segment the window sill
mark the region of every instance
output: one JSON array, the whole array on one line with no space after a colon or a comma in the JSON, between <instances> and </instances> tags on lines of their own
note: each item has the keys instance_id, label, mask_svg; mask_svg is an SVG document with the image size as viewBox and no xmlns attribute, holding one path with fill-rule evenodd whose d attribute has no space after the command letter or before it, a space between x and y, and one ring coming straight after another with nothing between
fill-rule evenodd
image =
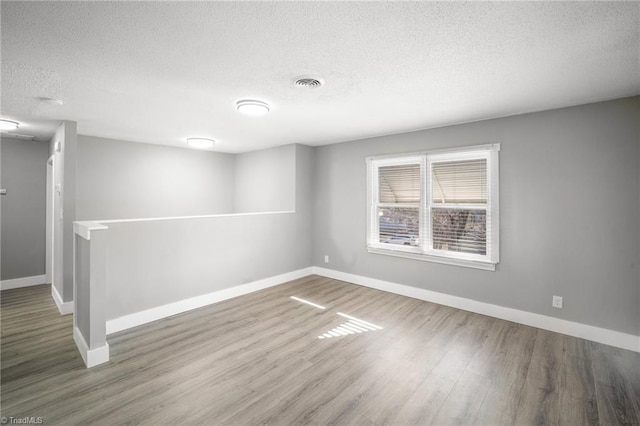
<instances>
[{"instance_id":1,"label":"window sill","mask_svg":"<svg viewBox=\"0 0 640 426\"><path fill-rule=\"evenodd\" d=\"M424 254L398 250L393 250L371 247L367 247L368 252L371 253L399 257L417 260L437 263L490 271L495 271L496 264L492 263L461 259L449 258Z\"/></svg>"}]
</instances>

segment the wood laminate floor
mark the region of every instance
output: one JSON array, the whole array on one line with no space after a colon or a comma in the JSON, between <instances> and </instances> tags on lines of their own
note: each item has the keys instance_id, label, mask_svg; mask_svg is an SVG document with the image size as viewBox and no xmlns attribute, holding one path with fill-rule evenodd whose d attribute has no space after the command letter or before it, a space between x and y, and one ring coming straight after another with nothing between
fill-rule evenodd
<instances>
[{"instance_id":1,"label":"wood laminate floor","mask_svg":"<svg viewBox=\"0 0 640 426\"><path fill-rule=\"evenodd\" d=\"M497 425L527 424L610 425L640 425L640 354L472 313L315 276L305 278L109 336L111 362L86 370L72 339L72 316L59 316L47 285L1 292L1 415L5 417L42 417L44 424L152 424L330 424L397 425L458 424ZM374 330L341 315L339 311L383 328ZM294 295L327 307L325 311L289 298Z\"/></svg>"}]
</instances>

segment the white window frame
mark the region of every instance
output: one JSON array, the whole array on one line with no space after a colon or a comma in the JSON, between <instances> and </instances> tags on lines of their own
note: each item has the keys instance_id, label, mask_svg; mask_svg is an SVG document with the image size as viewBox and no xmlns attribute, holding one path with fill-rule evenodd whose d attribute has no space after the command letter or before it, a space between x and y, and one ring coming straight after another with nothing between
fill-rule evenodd
<instances>
[{"instance_id":1,"label":"white window frame","mask_svg":"<svg viewBox=\"0 0 640 426\"><path fill-rule=\"evenodd\" d=\"M370 253L380 254L493 271L499 261L499 159L500 143L476 146L396 155L367 157L367 248ZM482 255L433 249L431 236L432 224L431 168L434 162L450 161L483 158L487 160L487 204L456 205L436 204L436 208L447 207L456 208L467 207L486 210L487 232L487 254ZM413 207L400 204L385 204L379 202L378 169L382 166L420 164L421 188L419 207L419 239L420 243L418 247L383 243L379 241L379 226L378 207Z\"/></svg>"},{"instance_id":2,"label":"white window frame","mask_svg":"<svg viewBox=\"0 0 640 426\"><path fill-rule=\"evenodd\" d=\"M368 246L384 250L389 247L393 250L411 253L421 253L421 247L403 246L386 244L379 241L379 226L378 207L415 208L413 205L380 203L379 198L379 184L378 171L379 167L416 164L420 165L420 180L424 181L425 157L420 155L410 155L390 158L381 158L374 161L376 166L368 168L372 174L369 178L368 182L372 190L368 190L369 207L369 232L367 238ZM419 202L417 207L418 209L418 215L421 221L424 214L423 202ZM419 239L422 245L423 238L422 229L420 226L419 235ZM421 184L421 200L424 198L423 189Z\"/></svg>"}]
</instances>

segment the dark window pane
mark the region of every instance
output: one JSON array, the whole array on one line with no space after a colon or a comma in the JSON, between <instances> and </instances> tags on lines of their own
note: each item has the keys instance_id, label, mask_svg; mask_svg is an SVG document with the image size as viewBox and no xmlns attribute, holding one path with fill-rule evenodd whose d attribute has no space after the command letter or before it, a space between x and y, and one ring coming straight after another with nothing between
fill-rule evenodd
<instances>
[{"instance_id":1,"label":"dark window pane","mask_svg":"<svg viewBox=\"0 0 640 426\"><path fill-rule=\"evenodd\" d=\"M432 230L433 248L437 250L442 250L483 255L486 255L486 210L442 209L434 208L432 211Z\"/></svg>"},{"instance_id":2,"label":"dark window pane","mask_svg":"<svg viewBox=\"0 0 640 426\"><path fill-rule=\"evenodd\" d=\"M384 243L409 246L419 246L419 208L378 208L379 222L379 242Z\"/></svg>"}]
</instances>

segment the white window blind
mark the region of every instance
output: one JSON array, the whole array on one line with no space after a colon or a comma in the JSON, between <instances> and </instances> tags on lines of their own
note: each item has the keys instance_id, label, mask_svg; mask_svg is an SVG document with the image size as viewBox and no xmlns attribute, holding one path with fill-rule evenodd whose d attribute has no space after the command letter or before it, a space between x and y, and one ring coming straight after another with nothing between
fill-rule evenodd
<instances>
[{"instance_id":1,"label":"white window blind","mask_svg":"<svg viewBox=\"0 0 640 426\"><path fill-rule=\"evenodd\" d=\"M379 167L377 171L378 179L378 201L376 211L378 219L378 242L386 244L414 247L419 246L420 220L421 181L421 163L406 163Z\"/></svg>"},{"instance_id":2,"label":"white window blind","mask_svg":"<svg viewBox=\"0 0 640 426\"><path fill-rule=\"evenodd\" d=\"M421 189L420 174L420 164L407 164L405 165L381 166L378 173L379 181L379 201L382 203L411 203L416 204L420 202L420 193Z\"/></svg>"},{"instance_id":3,"label":"white window blind","mask_svg":"<svg viewBox=\"0 0 640 426\"><path fill-rule=\"evenodd\" d=\"M370 251L481 268L494 269L498 259L498 158L499 144L430 153L411 154L407 156L368 158L369 221L367 241Z\"/></svg>"},{"instance_id":4,"label":"white window blind","mask_svg":"<svg viewBox=\"0 0 640 426\"><path fill-rule=\"evenodd\" d=\"M430 161L431 167L431 191L432 195L430 211L431 215L431 249L436 250L482 255L487 255L487 222L486 218L487 196L487 158L478 158L477 159L452 161Z\"/></svg>"},{"instance_id":5,"label":"white window blind","mask_svg":"<svg viewBox=\"0 0 640 426\"><path fill-rule=\"evenodd\" d=\"M487 159L457 161L453 161L432 163L432 171L433 203L486 203L487 199Z\"/></svg>"}]
</instances>

